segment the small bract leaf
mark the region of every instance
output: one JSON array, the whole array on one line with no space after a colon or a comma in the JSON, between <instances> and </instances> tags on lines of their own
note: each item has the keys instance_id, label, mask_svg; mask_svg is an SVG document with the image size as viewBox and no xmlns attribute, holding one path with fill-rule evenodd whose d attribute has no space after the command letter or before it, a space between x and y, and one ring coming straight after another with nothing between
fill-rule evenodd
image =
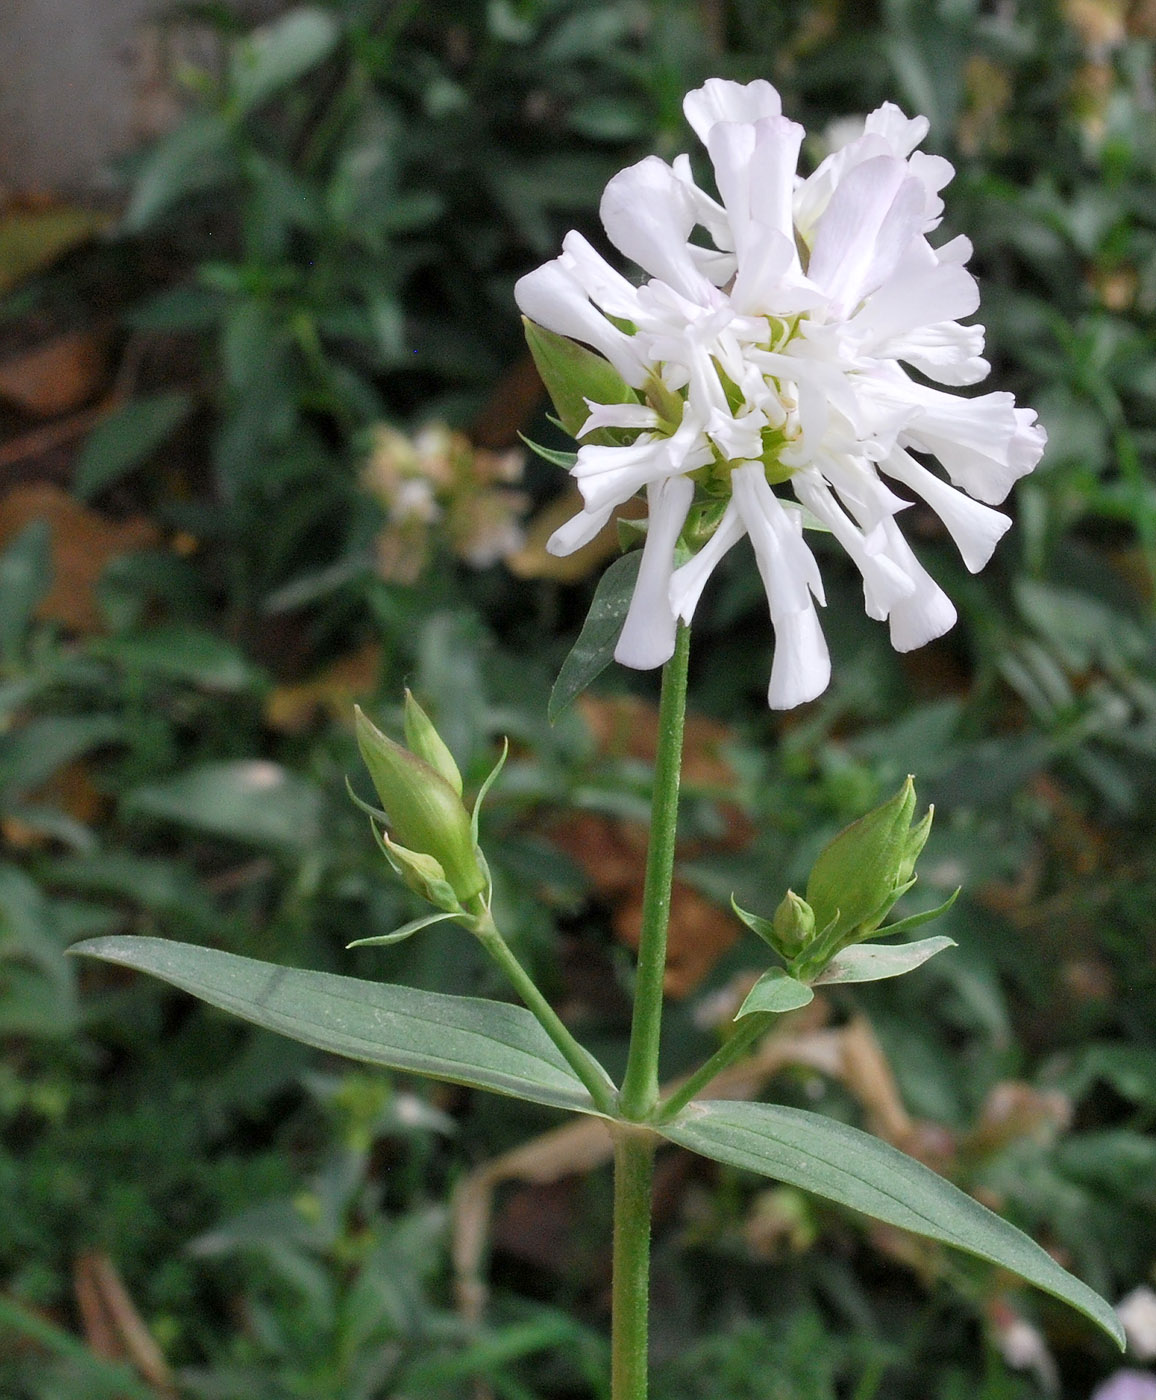
<instances>
[{"instance_id":1,"label":"small bract leaf","mask_svg":"<svg viewBox=\"0 0 1156 1400\"><path fill-rule=\"evenodd\" d=\"M557 333L548 330L523 317L527 345L564 428L575 438L589 416L588 399L599 404L638 403L638 396L609 362L592 351ZM602 429L589 433L581 441L615 446L619 440L611 430Z\"/></svg>"},{"instance_id":2,"label":"small bract leaf","mask_svg":"<svg viewBox=\"0 0 1156 1400\"><path fill-rule=\"evenodd\" d=\"M771 921L745 910L737 904L732 893L730 902L733 911L742 923L771 947L778 951L774 927Z\"/></svg>"},{"instance_id":3,"label":"small bract leaf","mask_svg":"<svg viewBox=\"0 0 1156 1400\"><path fill-rule=\"evenodd\" d=\"M814 999L814 993L810 987L798 981L780 968L774 968L763 975L751 990L736 1015L735 1020L754 1013L771 1013L780 1014L806 1006Z\"/></svg>"},{"instance_id":4,"label":"small bract leaf","mask_svg":"<svg viewBox=\"0 0 1156 1400\"><path fill-rule=\"evenodd\" d=\"M374 946L387 946L404 941L426 927L453 918L454 914L450 912L442 912L415 919L389 934L378 935L355 940L345 945L347 949Z\"/></svg>"},{"instance_id":5,"label":"small bract leaf","mask_svg":"<svg viewBox=\"0 0 1156 1400\"><path fill-rule=\"evenodd\" d=\"M938 936L902 945L894 946L865 943L846 948L836 955L815 978L813 985L877 981L895 977L913 970L944 949L956 946L955 941L945 936Z\"/></svg>"},{"instance_id":6,"label":"small bract leaf","mask_svg":"<svg viewBox=\"0 0 1156 1400\"><path fill-rule=\"evenodd\" d=\"M873 937L880 938L900 932L910 931L937 918L951 908L960 894L962 887L958 887L947 900L935 908L915 913L875 930Z\"/></svg>"}]
</instances>

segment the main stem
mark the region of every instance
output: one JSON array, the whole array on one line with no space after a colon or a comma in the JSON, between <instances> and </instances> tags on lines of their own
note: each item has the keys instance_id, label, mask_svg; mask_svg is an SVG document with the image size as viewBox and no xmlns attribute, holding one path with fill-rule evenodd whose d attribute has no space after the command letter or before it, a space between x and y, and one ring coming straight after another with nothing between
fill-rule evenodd
<instances>
[{"instance_id":1,"label":"main stem","mask_svg":"<svg viewBox=\"0 0 1156 1400\"><path fill-rule=\"evenodd\" d=\"M656 1136L628 1124L647 1120L658 1103L658 1061L667 939L675 847L689 652L689 630L679 623L674 653L663 671L650 832L630 1045L625 1075L619 1097L619 1113L629 1122L614 1128L614 1234L612 1308L612 1400L646 1400L648 1384L648 1318L652 1175Z\"/></svg>"},{"instance_id":2,"label":"main stem","mask_svg":"<svg viewBox=\"0 0 1156 1400\"><path fill-rule=\"evenodd\" d=\"M689 653L689 628L678 624L674 653L664 669L661 692L650 828L630 1044L626 1070L619 1098L620 1113L629 1120L645 1121L658 1102L658 1057L677 820Z\"/></svg>"},{"instance_id":3,"label":"main stem","mask_svg":"<svg viewBox=\"0 0 1156 1400\"><path fill-rule=\"evenodd\" d=\"M646 1400L648 1385L648 1323L650 1226L653 1162L656 1138L644 1130L619 1127L614 1132L614 1211L611 1392L612 1400Z\"/></svg>"}]
</instances>

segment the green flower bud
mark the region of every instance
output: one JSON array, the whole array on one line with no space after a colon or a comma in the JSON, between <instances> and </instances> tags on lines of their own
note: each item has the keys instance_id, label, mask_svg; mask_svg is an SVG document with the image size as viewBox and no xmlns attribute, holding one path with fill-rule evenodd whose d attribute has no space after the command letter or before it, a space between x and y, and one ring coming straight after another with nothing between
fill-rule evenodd
<instances>
[{"instance_id":1,"label":"green flower bud","mask_svg":"<svg viewBox=\"0 0 1156 1400\"><path fill-rule=\"evenodd\" d=\"M895 796L844 829L821 851L808 880L806 896L826 943L834 943L832 951L876 928L908 880L901 875L907 863L913 814L916 800L913 780L909 777Z\"/></svg>"},{"instance_id":2,"label":"green flower bud","mask_svg":"<svg viewBox=\"0 0 1156 1400\"><path fill-rule=\"evenodd\" d=\"M791 890L786 895L776 910L772 920L776 948L784 958L790 961L806 948L814 937L816 928L815 914L810 905Z\"/></svg>"},{"instance_id":3,"label":"green flower bud","mask_svg":"<svg viewBox=\"0 0 1156 1400\"><path fill-rule=\"evenodd\" d=\"M479 863L472 834L470 818L453 787L430 763L389 739L368 720L358 707L354 710L360 750L398 843L411 852L434 858L459 901L463 903L486 889L486 878Z\"/></svg>"},{"instance_id":4,"label":"green flower bud","mask_svg":"<svg viewBox=\"0 0 1156 1400\"><path fill-rule=\"evenodd\" d=\"M383 835L380 842L382 850L394 871L406 886L437 907L447 911L459 909L460 903L457 894L446 879L443 867L434 857L410 850L391 840L387 835Z\"/></svg>"},{"instance_id":5,"label":"green flower bud","mask_svg":"<svg viewBox=\"0 0 1156 1400\"><path fill-rule=\"evenodd\" d=\"M445 779L460 798L463 790L462 778L453 756L428 717L415 700L408 688L405 693L404 726L405 738L411 752L423 759Z\"/></svg>"}]
</instances>

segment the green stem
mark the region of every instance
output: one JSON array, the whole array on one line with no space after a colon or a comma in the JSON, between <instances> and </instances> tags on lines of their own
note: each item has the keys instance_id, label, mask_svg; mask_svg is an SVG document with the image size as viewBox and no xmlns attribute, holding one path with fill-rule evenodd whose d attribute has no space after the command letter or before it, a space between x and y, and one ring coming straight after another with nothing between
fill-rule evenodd
<instances>
[{"instance_id":1,"label":"green stem","mask_svg":"<svg viewBox=\"0 0 1156 1400\"><path fill-rule=\"evenodd\" d=\"M773 1013L753 1013L741 1019L729 1037L709 1059L662 1102L654 1120L658 1123L668 1122L712 1080L723 1070L739 1059L764 1032L774 1018Z\"/></svg>"},{"instance_id":2,"label":"green stem","mask_svg":"<svg viewBox=\"0 0 1156 1400\"><path fill-rule=\"evenodd\" d=\"M622 1127L614 1129L614 1221L612 1311L612 1400L646 1400L648 1384L648 1320L652 1174L656 1137L650 1133Z\"/></svg>"},{"instance_id":3,"label":"green stem","mask_svg":"<svg viewBox=\"0 0 1156 1400\"><path fill-rule=\"evenodd\" d=\"M619 1104L622 1115L632 1121L645 1121L658 1101L658 1059L667 941L675 847L689 652L689 629L679 623L674 652L663 672L648 851L630 1047Z\"/></svg>"},{"instance_id":4,"label":"green stem","mask_svg":"<svg viewBox=\"0 0 1156 1400\"><path fill-rule=\"evenodd\" d=\"M517 959L483 906L475 915L473 931L488 954L503 970L526 1006L538 1021L587 1090L599 1112L611 1117L616 1117L615 1086L599 1062L575 1039Z\"/></svg>"}]
</instances>

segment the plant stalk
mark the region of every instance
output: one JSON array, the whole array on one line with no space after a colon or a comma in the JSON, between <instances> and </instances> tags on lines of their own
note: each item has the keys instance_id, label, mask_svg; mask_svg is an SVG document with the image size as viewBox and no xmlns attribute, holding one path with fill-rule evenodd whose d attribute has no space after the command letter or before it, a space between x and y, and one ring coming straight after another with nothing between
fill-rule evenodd
<instances>
[{"instance_id":1,"label":"plant stalk","mask_svg":"<svg viewBox=\"0 0 1156 1400\"><path fill-rule=\"evenodd\" d=\"M484 907L475 916L473 931L488 954L503 970L525 1005L535 1017L589 1093L597 1109L607 1116L617 1117L614 1084L600 1064L572 1035L518 960Z\"/></svg>"},{"instance_id":2,"label":"plant stalk","mask_svg":"<svg viewBox=\"0 0 1156 1400\"><path fill-rule=\"evenodd\" d=\"M654 1119L656 1123L668 1122L709 1083L722 1071L739 1059L747 1050L769 1027L775 1018L772 1013L752 1013L739 1021L729 1037L703 1065L686 1079L660 1104Z\"/></svg>"},{"instance_id":3,"label":"plant stalk","mask_svg":"<svg viewBox=\"0 0 1156 1400\"><path fill-rule=\"evenodd\" d=\"M644 1122L658 1102L658 1059L677 820L689 654L689 629L679 622L674 653L664 668L661 692L650 829L631 1034L626 1071L619 1099L620 1114L630 1121Z\"/></svg>"},{"instance_id":4,"label":"plant stalk","mask_svg":"<svg viewBox=\"0 0 1156 1400\"><path fill-rule=\"evenodd\" d=\"M612 1128L614 1136L614 1206L611 1400L646 1400L648 1387L648 1322L652 1179L654 1154L658 1139L651 1133L627 1127Z\"/></svg>"}]
</instances>

